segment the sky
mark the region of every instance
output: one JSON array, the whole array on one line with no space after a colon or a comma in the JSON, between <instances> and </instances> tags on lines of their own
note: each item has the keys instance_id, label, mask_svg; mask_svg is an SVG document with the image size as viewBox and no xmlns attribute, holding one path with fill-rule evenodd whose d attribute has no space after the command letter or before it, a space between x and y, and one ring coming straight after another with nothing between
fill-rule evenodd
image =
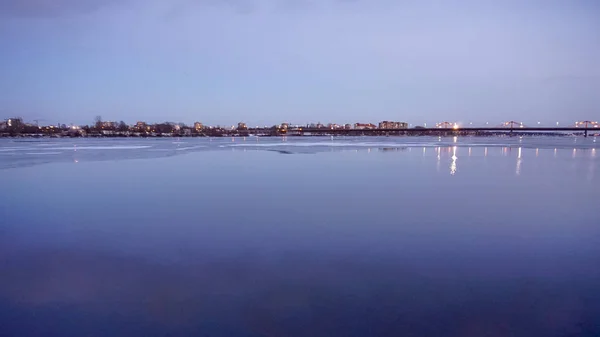
<instances>
[{"instance_id":1,"label":"sky","mask_svg":"<svg viewBox=\"0 0 600 337\"><path fill-rule=\"evenodd\" d=\"M271 125L285 121L293 124L375 122L383 120L406 121L415 125L445 121L499 124L508 120L542 124L572 123L576 120L600 120L600 2L595 0L506 0L500 1L478 0L156 0L0 0L0 118L21 117L43 123L91 124L98 114L105 120L192 123L197 120L211 125L229 125L242 121L252 125Z\"/></svg>"}]
</instances>

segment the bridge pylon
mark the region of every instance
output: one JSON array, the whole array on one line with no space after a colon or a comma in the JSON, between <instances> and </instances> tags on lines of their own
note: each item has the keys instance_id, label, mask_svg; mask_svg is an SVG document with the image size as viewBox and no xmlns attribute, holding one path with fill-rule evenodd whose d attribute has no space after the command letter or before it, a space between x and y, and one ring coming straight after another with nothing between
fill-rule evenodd
<instances>
[{"instance_id":1,"label":"bridge pylon","mask_svg":"<svg viewBox=\"0 0 600 337\"><path fill-rule=\"evenodd\" d=\"M585 121L580 121L575 123L575 126L578 127L582 126L585 128L584 133L584 137L588 138L588 130L590 127L591 126L593 128L599 128L600 126L600 124L596 121L597 122L587 120Z\"/></svg>"},{"instance_id":2,"label":"bridge pylon","mask_svg":"<svg viewBox=\"0 0 600 337\"><path fill-rule=\"evenodd\" d=\"M502 126L511 128L510 129L510 135L513 136L513 132L515 127L522 128L524 127L524 124L522 122L518 122L513 120L510 121L508 121L502 124Z\"/></svg>"}]
</instances>

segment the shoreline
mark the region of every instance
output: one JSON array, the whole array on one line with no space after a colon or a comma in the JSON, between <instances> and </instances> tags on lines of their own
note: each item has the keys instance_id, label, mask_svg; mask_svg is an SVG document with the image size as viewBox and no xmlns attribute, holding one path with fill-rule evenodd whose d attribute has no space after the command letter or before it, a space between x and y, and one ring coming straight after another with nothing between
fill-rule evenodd
<instances>
[{"instance_id":1,"label":"shoreline","mask_svg":"<svg viewBox=\"0 0 600 337\"><path fill-rule=\"evenodd\" d=\"M345 134L325 132L314 134L260 134L238 133L200 134L137 134L133 133L113 134L97 134L87 135L63 133L59 134L0 134L0 139L50 139L73 138L87 138L98 139L107 138L111 139L116 138L227 138L231 137L236 138L253 137L262 138L285 137L303 138L322 137L455 137L453 136L485 138L498 137L507 137L511 138L516 137L585 137L583 132L574 133L554 132L511 132L509 130L502 132L496 132L476 133L456 131L454 132L429 132L385 133L386 132L377 133L373 132L365 133L354 132L350 134ZM589 133L587 137L600 137L600 133Z\"/></svg>"}]
</instances>

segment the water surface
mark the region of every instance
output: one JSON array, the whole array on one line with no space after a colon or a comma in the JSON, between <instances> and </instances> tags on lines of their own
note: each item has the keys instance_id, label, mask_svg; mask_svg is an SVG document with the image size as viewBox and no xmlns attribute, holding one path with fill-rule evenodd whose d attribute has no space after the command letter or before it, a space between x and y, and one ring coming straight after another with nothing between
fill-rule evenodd
<instances>
[{"instance_id":1,"label":"water surface","mask_svg":"<svg viewBox=\"0 0 600 337\"><path fill-rule=\"evenodd\" d=\"M308 138L298 139L220 139L46 140L39 142L0 141L0 336L555 336L600 336L600 280L599 155L594 138L446 138L410 137Z\"/></svg>"}]
</instances>

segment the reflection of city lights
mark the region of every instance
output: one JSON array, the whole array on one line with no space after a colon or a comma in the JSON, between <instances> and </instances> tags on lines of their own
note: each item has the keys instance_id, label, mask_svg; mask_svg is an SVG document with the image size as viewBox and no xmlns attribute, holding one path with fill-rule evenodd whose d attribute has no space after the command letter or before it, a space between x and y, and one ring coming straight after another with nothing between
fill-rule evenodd
<instances>
[{"instance_id":1,"label":"reflection of city lights","mask_svg":"<svg viewBox=\"0 0 600 337\"><path fill-rule=\"evenodd\" d=\"M423 155L427 154L426 153L426 147L423 147Z\"/></svg>"},{"instance_id":2,"label":"reflection of city lights","mask_svg":"<svg viewBox=\"0 0 600 337\"><path fill-rule=\"evenodd\" d=\"M455 175L457 171L457 162L456 164L457 159L458 159L456 155L457 148L455 145L452 150L453 150L453 156L451 157L452 161L451 165L450 166L450 173L451 175Z\"/></svg>"},{"instance_id":3,"label":"reflection of city lights","mask_svg":"<svg viewBox=\"0 0 600 337\"><path fill-rule=\"evenodd\" d=\"M577 149L575 148L574 147L572 157L575 158L577 153Z\"/></svg>"},{"instance_id":4,"label":"reflection of city lights","mask_svg":"<svg viewBox=\"0 0 600 337\"><path fill-rule=\"evenodd\" d=\"M557 157L557 148L555 148L554 151L554 157Z\"/></svg>"},{"instance_id":5,"label":"reflection of city lights","mask_svg":"<svg viewBox=\"0 0 600 337\"><path fill-rule=\"evenodd\" d=\"M485 147L484 152L484 157L487 157L488 155L488 149L489 148Z\"/></svg>"},{"instance_id":6,"label":"reflection of city lights","mask_svg":"<svg viewBox=\"0 0 600 337\"><path fill-rule=\"evenodd\" d=\"M536 148L536 157L540 156L539 155L539 148Z\"/></svg>"},{"instance_id":7,"label":"reflection of city lights","mask_svg":"<svg viewBox=\"0 0 600 337\"><path fill-rule=\"evenodd\" d=\"M469 146L468 152L468 156L471 157L472 152L472 148L470 147Z\"/></svg>"},{"instance_id":8,"label":"reflection of city lights","mask_svg":"<svg viewBox=\"0 0 600 337\"><path fill-rule=\"evenodd\" d=\"M441 160L441 149L442 148L438 147L436 149L437 154L437 158L436 167L437 172L440 172Z\"/></svg>"},{"instance_id":9,"label":"reflection of city lights","mask_svg":"<svg viewBox=\"0 0 600 337\"><path fill-rule=\"evenodd\" d=\"M453 137L453 142L456 143L457 143L458 137L456 136Z\"/></svg>"},{"instance_id":10,"label":"reflection of city lights","mask_svg":"<svg viewBox=\"0 0 600 337\"><path fill-rule=\"evenodd\" d=\"M517 163L516 170L516 174L518 177L521 173L521 169L522 155L522 149L520 146L518 149Z\"/></svg>"},{"instance_id":11,"label":"reflection of city lights","mask_svg":"<svg viewBox=\"0 0 600 337\"><path fill-rule=\"evenodd\" d=\"M591 156L594 157L596 156L596 150L594 147L591 151Z\"/></svg>"}]
</instances>

